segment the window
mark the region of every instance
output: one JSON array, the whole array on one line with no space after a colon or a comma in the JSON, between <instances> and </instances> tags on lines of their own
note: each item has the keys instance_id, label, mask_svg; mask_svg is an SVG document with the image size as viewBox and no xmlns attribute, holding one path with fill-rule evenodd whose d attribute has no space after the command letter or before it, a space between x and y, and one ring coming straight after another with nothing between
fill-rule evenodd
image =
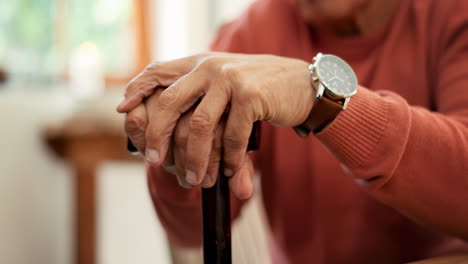
<instances>
[{"instance_id":1,"label":"window","mask_svg":"<svg viewBox=\"0 0 468 264\"><path fill-rule=\"evenodd\" d=\"M74 54L83 46L88 47L93 46L97 54L107 81L118 81L125 82L149 61L149 47L143 35L147 30L141 27L146 26L144 11L147 0L0 0L0 67L6 68L12 81L29 82L31 87L39 87L43 84L50 84L67 78L71 60Z\"/></svg>"},{"instance_id":2,"label":"window","mask_svg":"<svg viewBox=\"0 0 468 264\"><path fill-rule=\"evenodd\" d=\"M64 30L68 33L63 41L67 43L64 47L66 54L71 54L84 43L94 43L102 57L102 65L104 70L107 75L111 75L124 76L130 72L134 66L135 50L135 34L131 19L132 17L132 0L69 0L69 7L63 13L67 13L68 19L68 28Z\"/></svg>"}]
</instances>

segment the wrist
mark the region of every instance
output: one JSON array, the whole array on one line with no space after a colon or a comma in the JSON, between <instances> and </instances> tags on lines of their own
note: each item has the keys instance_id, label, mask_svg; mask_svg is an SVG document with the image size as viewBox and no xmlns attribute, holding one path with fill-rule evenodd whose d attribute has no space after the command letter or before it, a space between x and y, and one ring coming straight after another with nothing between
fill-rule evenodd
<instances>
[{"instance_id":1,"label":"wrist","mask_svg":"<svg viewBox=\"0 0 468 264\"><path fill-rule=\"evenodd\" d=\"M313 112L312 109L308 117L303 124L303 125L307 130L307 131L311 132L315 134L320 132L331 124L338 116L342 111L338 111L336 114L330 113L329 116L325 120L318 125L314 121L314 112L321 112L328 111L320 108L326 108L320 105L322 104L318 104L314 110Z\"/></svg>"},{"instance_id":2,"label":"wrist","mask_svg":"<svg viewBox=\"0 0 468 264\"><path fill-rule=\"evenodd\" d=\"M298 135L302 137L306 137L311 132L315 134L320 132L327 127L334 121L341 111L334 113L329 113L327 118L320 122L317 122L317 112L330 112L327 106L323 106L323 104L319 103L317 105L313 105L311 111L306 119L301 125L294 127L294 129ZM332 110L335 111L337 110Z\"/></svg>"},{"instance_id":3,"label":"wrist","mask_svg":"<svg viewBox=\"0 0 468 264\"><path fill-rule=\"evenodd\" d=\"M340 113L345 110L351 98L357 91L357 79L351 67L344 61L338 57L331 55L325 55L320 53L314 58L314 62L309 66L310 76L310 81L316 92L313 100L313 106L306 120L299 126L295 128L296 132L302 137L306 136L311 132L317 133L321 131L326 127L331 124Z\"/></svg>"}]
</instances>

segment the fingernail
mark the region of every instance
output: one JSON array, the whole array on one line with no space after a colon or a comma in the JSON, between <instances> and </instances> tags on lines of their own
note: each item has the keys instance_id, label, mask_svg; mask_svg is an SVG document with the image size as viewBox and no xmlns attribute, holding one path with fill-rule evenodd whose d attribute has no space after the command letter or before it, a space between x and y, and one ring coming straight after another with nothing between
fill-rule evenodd
<instances>
[{"instance_id":1,"label":"fingernail","mask_svg":"<svg viewBox=\"0 0 468 264\"><path fill-rule=\"evenodd\" d=\"M117 108L119 108L123 105L126 100L126 97L124 96L122 96L119 101Z\"/></svg>"},{"instance_id":2,"label":"fingernail","mask_svg":"<svg viewBox=\"0 0 468 264\"><path fill-rule=\"evenodd\" d=\"M205 177L201 184L201 187L206 188L210 188L211 186L210 184L211 180L210 175L206 174L208 175L205 175Z\"/></svg>"},{"instance_id":3,"label":"fingernail","mask_svg":"<svg viewBox=\"0 0 468 264\"><path fill-rule=\"evenodd\" d=\"M171 174L176 175L176 170L175 166L171 165L172 166L163 165L163 167L167 172Z\"/></svg>"},{"instance_id":4,"label":"fingernail","mask_svg":"<svg viewBox=\"0 0 468 264\"><path fill-rule=\"evenodd\" d=\"M192 185L198 185L196 174L196 173L190 170L186 170L186 178L187 182L191 184Z\"/></svg>"},{"instance_id":5,"label":"fingernail","mask_svg":"<svg viewBox=\"0 0 468 264\"><path fill-rule=\"evenodd\" d=\"M187 183L184 177L183 176L181 177L182 176L177 176L177 178L179 185L180 186L186 189L192 189L193 186L191 184Z\"/></svg>"},{"instance_id":6,"label":"fingernail","mask_svg":"<svg viewBox=\"0 0 468 264\"><path fill-rule=\"evenodd\" d=\"M155 163L159 162L159 154L157 150L151 149L147 149L146 152L146 157L147 161Z\"/></svg>"},{"instance_id":7,"label":"fingernail","mask_svg":"<svg viewBox=\"0 0 468 264\"><path fill-rule=\"evenodd\" d=\"M225 168L224 171L224 175L228 177L231 177L233 175L233 171L231 169Z\"/></svg>"}]
</instances>

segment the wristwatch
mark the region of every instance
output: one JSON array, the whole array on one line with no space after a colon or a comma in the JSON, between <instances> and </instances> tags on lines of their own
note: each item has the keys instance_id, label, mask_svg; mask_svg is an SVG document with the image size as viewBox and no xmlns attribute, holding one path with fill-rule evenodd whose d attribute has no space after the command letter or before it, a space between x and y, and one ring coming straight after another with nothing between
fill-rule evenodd
<instances>
[{"instance_id":1,"label":"wristwatch","mask_svg":"<svg viewBox=\"0 0 468 264\"><path fill-rule=\"evenodd\" d=\"M309 67L311 82L314 89L316 91L315 102L307 119L304 123L294 128L297 134L302 137L306 137L311 131L315 133L319 132L335 119L338 114L346 108L351 98L357 91L358 84L356 75L350 66L342 59L334 55L318 53L313 59L313 63Z\"/></svg>"}]
</instances>

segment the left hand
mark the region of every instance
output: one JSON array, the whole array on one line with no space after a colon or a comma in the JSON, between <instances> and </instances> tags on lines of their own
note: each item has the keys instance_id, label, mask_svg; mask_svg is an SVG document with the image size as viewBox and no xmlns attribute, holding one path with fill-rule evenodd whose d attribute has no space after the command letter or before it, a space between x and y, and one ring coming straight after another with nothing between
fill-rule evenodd
<instances>
[{"instance_id":1,"label":"left hand","mask_svg":"<svg viewBox=\"0 0 468 264\"><path fill-rule=\"evenodd\" d=\"M199 185L205 177L215 130L226 108L231 105L223 136L225 176L231 176L237 173L244 163L246 150L253 123L258 120L266 121L275 126L293 127L303 123L307 118L314 102L314 93L310 80L308 67L309 63L300 60L269 55L251 55L220 53L206 53L163 63L149 65L143 73L133 79L128 86L124 99L116 110L122 113L129 112L140 104L143 99L153 93L157 87L167 87L160 95L152 111L159 113L149 122L146 133L146 159L154 166L159 166L165 160L170 140L179 117L201 99L190 120L190 133L187 140L185 158L186 179L191 185Z\"/></svg>"}]
</instances>

